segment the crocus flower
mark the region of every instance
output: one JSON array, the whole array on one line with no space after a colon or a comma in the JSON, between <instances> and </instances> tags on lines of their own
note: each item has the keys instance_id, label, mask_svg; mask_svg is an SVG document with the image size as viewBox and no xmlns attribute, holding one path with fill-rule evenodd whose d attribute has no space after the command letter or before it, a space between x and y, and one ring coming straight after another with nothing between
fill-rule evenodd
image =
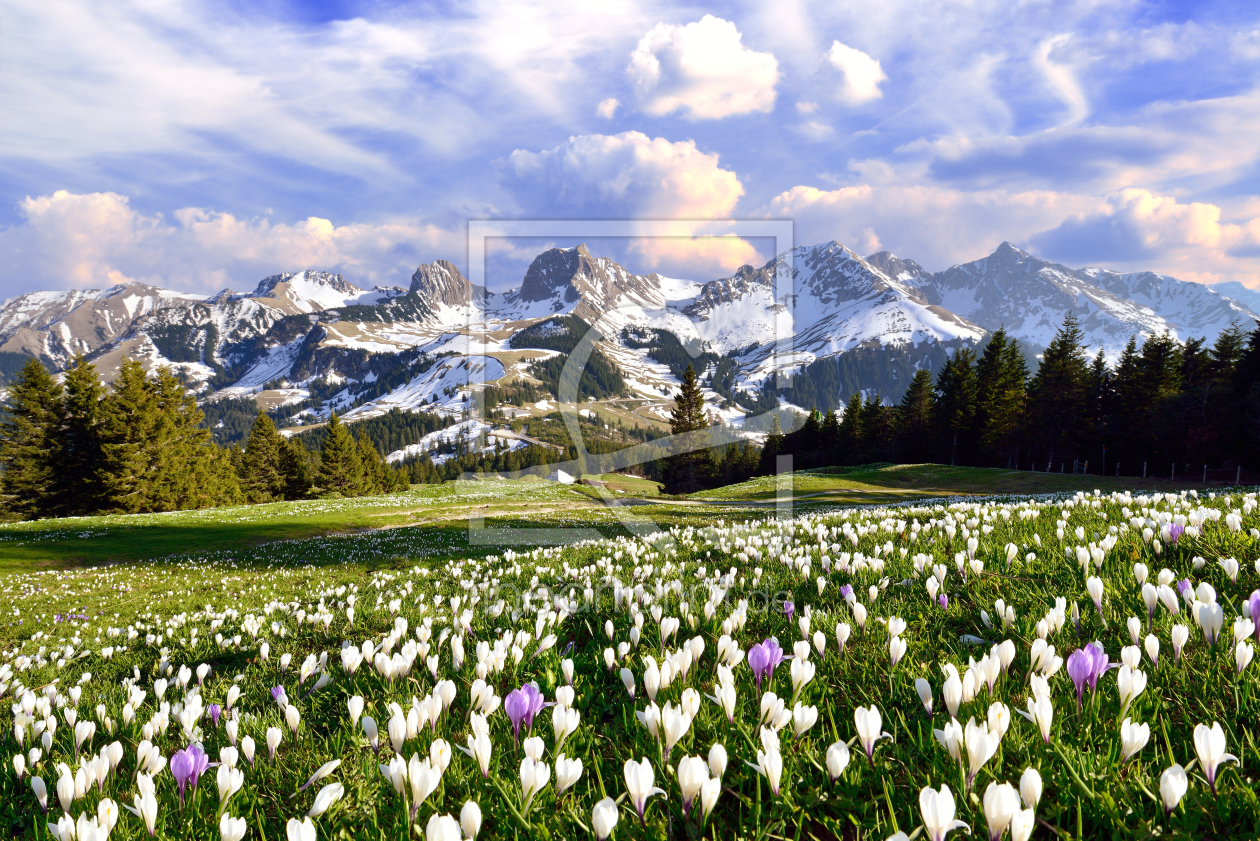
<instances>
[{"instance_id":1,"label":"crocus flower","mask_svg":"<svg viewBox=\"0 0 1260 841\"><path fill-rule=\"evenodd\" d=\"M606 797L594 805L592 812L592 827L598 841L602 841L610 836L618 821L618 809L615 801L611 798Z\"/></svg>"},{"instance_id":2,"label":"crocus flower","mask_svg":"<svg viewBox=\"0 0 1260 841\"><path fill-rule=\"evenodd\" d=\"M1169 526L1168 537L1169 542L1175 547L1179 539L1185 530L1185 526L1174 523Z\"/></svg>"},{"instance_id":3,"label":"crocus flower","mask_svg":"<svg viewBox=\"0 0 1260 841\"><path fill-rule=\"evenodd\" d=\"M1260 642L1260 588L1252 592L1247 602L1248 610L1249 615L1253 622L1254 628L1254 634L1258 642Z\"/></svg>"},{"instance_id":4,"label":"crocus flower","mask_svg":"<svg viewBox=\"0 0 1260 841\"><path fill-rule=\"evenodd\" d=\"M504 700L503 707L513 726L514 740L519 740L519 733L521 725L528 713L531 701L521 689L515 689L508 693Z\"/></svg>"},{"instance_id":5,"label":"crocus flower","mask_svg":"<svg viewBox=\"0 0 1260 841\"><path fill-rule=\"evenodd\" d=\"M873 752L878 741L883 738L892 738L890 733L882 732L882 718L879 710L874 704L868 708L858 707L855 711L855 724L861 744L868 757L868 761L873 765Z\"/></svg>"},{"instance_id":6,"label":"crocus flower","mask_svg":"<svg viewBox=\"0 0 1260 841\"><path fill-rule=\"evenodd\" d=\"M938 604L941 609L948 609L949 600L947 594L941 593L938 597Z\"/></svg>"},{"instance_id":7,"label":"crocus flower","mask_svg":"<svg viewBox=\"0 0 1260 841\"><path fill-rule=\"evenodd\" d=\"M789 600L785 600L783 606L784 613L787 620L790 624L794 611L794 603Z\"/></svg>"},{"instance_id":8,"label":"crocus flower","mask_svg":"<svg viewBox=\"0 0 1260 841\"><path fill-rule=\"evenodd\" d=\"M1161 774L1160 783L1160 791L1166 814L1170 814L1180 802L1188 787L1188 777L1184 768L1178 763L1168 768Z\"/></svg>"},{"instance_id":9,"label":"crocus flower","mask_svg":"<svg viewBox=\"0 0 1260 841\"><path fill-rule=\"evenodd\" d=\"M845 583L840 588L840 594L845 601L851 605L855 599L855 595L854 590L851 584Z\"/></svg>"},{"instance_id":10,"label":"crocus flower","mask_svg":"<svg viewBox=\"0 0 1260 841\"><path fill-rule=\"evenodd\" d=\"M193 744L186 748L175 752L170 759L169 766L178 786L180 802L182 807L186 789L190 784L195 789L199 776L208 768L209 758L199 745Z\"/></svg>"},{"instance_id":11,"label":"crocus flower","mask_svg":"<svg viewBox=\"0 0 1260 841\"><path fill-rule=\"evenodd\" d=\"M638 763L631 759L626 762L623 769L628 793L639 817L643 821L647 800L655 794L665 794L664 790L654 786L654 770L646 757Z\"/></svg>"},{"instance_id":12,"label":"crocus flower","mask_svg":"<svg viewBox=\"0 0 1260 841\"><path fill-rule=\"evenodd\" d=\"M959 828L969 828L967 823L955 819L956 805L952 793L947 785L942 785L940 792L926 786L921 790L919 799L922 818L927 837L932 841L943 841L950 831Z\"/></svg>"},{"instance_id":13,"label":"crocus flower","mask_svg":"<svg viewBox=\"0 0 1260 841\"><path fill-rule=\"evenodd\" d=\"M211 704L207 709L207 715L212 719L214 726L218 727L220 715L222 711L220 705L216 704Z\"/></svg>"},{"instance_id":14,"label":"crocus flower","mask_svg":"<svg viewBox=\"0 0 1260 841\"><path fill-rule=\"evenodd\" d=\"M1081 648L1071 653L1068 658L1067 665L1067 671L1075 686L1076 690L1079 712L1082 706L1083 691L1085 684L1092 674L1093 666L1091 654L1087 652L1087 648Z\"/></svg>"},{"instance_id":15,"label":"crocus flower","mask_svg":"<svg viewBox=\"0 0 1260 841\"><path fill-rule=\"evenodd\" d=\"M1218 721L1213 723L1210 728L1204 724L1200 724L1195 727L1193 738L1196 753L1204 773L1208 780L1214 794L1216 794L1216 779L1219 766L1226 762L1238 762L1238 758L1226 752L1226 737Z\"/></svg>"},{"instance_id":16,"label":"crocus flower","mask_svg":"<svg viewBox=\"0 0 1260 841\"><path fill-rule=\"evenodd\" d=\"M763 678L772 679L775 668L786 658L777 640L773 638L767 638L764 642L753 645L747 655L747 660L756 680L758 691L761 691Z\"/></svg>"}]
</instances>

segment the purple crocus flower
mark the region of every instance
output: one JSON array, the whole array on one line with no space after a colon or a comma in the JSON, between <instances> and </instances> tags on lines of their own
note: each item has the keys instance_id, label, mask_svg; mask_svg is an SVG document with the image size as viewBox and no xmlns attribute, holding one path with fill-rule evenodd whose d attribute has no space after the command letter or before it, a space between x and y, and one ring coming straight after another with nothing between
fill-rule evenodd
<instances>
[{"instance_id":1,"label":"purple crocus flower","mask_svg":"<svg viewBox=\"0 0 1260 841\"><path fill-rule=\"evenodd\" d=\"M1260 642L1260 589L1256 589L1250 596L1248 602L1250 617L1255 626L1255 635L1258 642Z\"/></svg>"},{"instance_id":2,"label":"purple crocus flower","mask_svg":"<svg viewBox=\"0 0 1260 841\"><path fill-rule=\"evenodd\" d=\"M854 590L851 584L846 583L841 586L840 593L844 600L851 605L854 603L855 599Z\"/></svg>"},{"instance_id":3,"label":"purple crocus flower","mask_svg":"<svg viewBox=\"0 0 1260 841\"><path fill-rule=\"evenodd\" d=\"M216 704L211 704L207 709L207 714L212 720L216 728L219 724L220 715L222 711L220 705Z\"/></svg>"},{"instance_id":4,"label":"purple crocus flower","mask_svg":"<svg viewBox=\"0 0 1260 841\"><path fill-rule=\"evenodd\" d=\"M1185 527L1179 524L1173 524L1169 526L1169 542L1175 547L1181 535L1183 534Z\"/></svg>"},{"instance_id":5,"label":"purple crocus flower","mask_svg":"<svg viewBox=\"0 0 1260 841\"><path fill-rule=\"evenodd\" d=\"M530 729L535 717L545 705L543 696L537 686L531 683L526 683L520 688L509 693L504 701L504 708L513 725L515 739L519 739L519 732L522 721Z\"/></svg>"},{"instance_id":6,"label":"purple crocus flower","mask_svg":"<svg viewBox=\"0 0 1260 841\"><path fill-rule=\"evenodd\" d=\"M514 733L514 739L519 739L520 725L528 711L530 703L525 693L518 689L514 689L504 698L503 707L512 724Z\"/></svg>"},{"instance_id":7,"label":"purple crocus flower","mask_svg":"<svg viewBox=\"0 0 1260 841\"><path fill-rule=\"evenodd\" d=\"M760 693L763 679L772 679L775 668L786 658L778 641L773 638L768 638L764 642L753 645L747 655L747 660L754 675Z\"/></svg>"},{"instance_id":8,"label":"purple crocus flower","mask_svg":"<svg viewBox=\"0 0 1260 841\"><path fill-rule=\"evenodd\" d=\"M783 606L784 613L787 620L790 624L794 611L794 603L789 600L785 600Z\"/></svg>"},{"instance_id":9,"label":"purple crocus flower","mask_svg":"<svg viewBox=\"0 0 1260 841\"><path fill-rule=\"evenodd\" d=\"M271 689L271 694L274 700L278 700L281 696L286 694L283 686L277 685Z\"/></svg>"},{"instance_id":10,"label":"purple crocus flower","mask_svg":"<svg viewBox=\"0 0 1260 841\"><path fill-rule=\"evenodd\" d=\"M176 752L172 755L169 765L178 786L181 808L183 804L185 791L189 784L195 789L200 776L209 767L209 759L200 745L192 744L187 748Z\"/></svg>"},{"instance_id":11,"label":"purple crocus flower","mask_svg":"<svg viewBox=\"0 0 1260 841\"><path fill-rule=\"evenodd\" d=\"M1188 579L1182 579L1176 583L1176 588L1179 596L1183 596L1186 591L1192 588L1192 582Z\"/></svg>"},{"instance_id":12,"label":"purple crocus flower","mask_svg":"<svg viewBox=\"0 0 1260 841\"><path fill-rule=\"evenodd\" d=\"M1067 671L1075 686L1077 695L1078 707L1078 713L1081 709L1084 686L1092 673L1093 667L1091 654L1084 648L1074 650L1069 656L1067 662Z\"/></svg>"},{"instance_id":13,"label":"purple crocus flower","mask_svg":"<svg viewBox=\"0 0 1260 841\"><path fill-rule=\"evenodd\" d=\"M949 601L947 594L941 593L938 597L938 603L941 609L947 609Z\"/></svg>"},{"instance_id":14,"label":"purple crocus flower","mask_svg":"<svg viewBox=\"0 0 1260 841\"><path fill-rule=\"evenodd\" d=\"M1095 691L1098 678L1110 668L1108 657L1102 644L1096 640L1085 648L1091 655L1091 664L1092 670L1089 680L1091 691Z\"/></svg>"}]
</instances>

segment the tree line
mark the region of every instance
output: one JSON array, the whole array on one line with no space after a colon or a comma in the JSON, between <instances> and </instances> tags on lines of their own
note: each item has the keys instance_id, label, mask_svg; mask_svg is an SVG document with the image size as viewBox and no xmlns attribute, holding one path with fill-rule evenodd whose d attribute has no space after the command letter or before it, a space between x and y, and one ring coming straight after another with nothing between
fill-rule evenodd
<instances>
[{"instance_id":1,"label":"tree line","mask_svg":"<svg viewBox=\"0 0 1260 841\"><path fill-rule=\"evenodd\" d=\"M9 389L0 416L0 511L9 518L26 519L106 513L145 513L310 497L355 496L386 491L407 485L406 475L387 466L366 436L353 436L334 414L319 452L314 453L280 435L266 413L258 414L245 447L217 447L193 395L166 367L149 376L137 360L124 360L111 386L105 389L93 364L78 356L59 382L38 360L28 359Z\"/></svg>"},{"instance_id":2,"label":"tree line","mask_svg":"<svg viewBox=\"0 0 1260 841\"><path fill-rule=\"evenodd\" d=\"M899 405L886 405L877 394L852 394L842 413L811 411L797 430L768 437L758 472L772 473L775 455L791 454L795 469L880 462L925 462L1061 472L1089 462L1089 472L1113 475L1166 475L1192 466L1260 468L1260 324L1249 334L1236 324L1223 331L1210 347L1202 337L1180 342L1168 334L1149 336L1140 345L1134 336L1114 363L1101 352L1090 357L1077 319L1070 313L1031 374L1018 343L1002 330L995 331L980 353L961 347L942 365L934 380L928 369L916 370Z\"/></svg>"}]
</instances>

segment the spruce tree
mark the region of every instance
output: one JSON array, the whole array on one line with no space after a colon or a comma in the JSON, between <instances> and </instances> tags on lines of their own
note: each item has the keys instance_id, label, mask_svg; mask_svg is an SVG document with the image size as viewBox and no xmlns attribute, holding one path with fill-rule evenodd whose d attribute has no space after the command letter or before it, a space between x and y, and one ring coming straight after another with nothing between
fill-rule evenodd
<instances>
[{"instance_id":1,"label":"spruce tree","mask_svg":"<svg viewBox=\"0 0 1260 841\"><path fill-rule=\"evenodd\" d=\"M250 435L243 455L240 475L241 490L247 502L262 503L285 498L288 483L284 474L283 453L285 449L284 439L279 435L271 418L264 412L260 412L252 425Z\"/></svg>"},{"instance_id":2,"label":"spruce tree","mask_svg":"<svg viewBox=\"0 0 1260 841\"><path fill-rule=\"evenodd\" d=\"M359 495L375 495L388 491L392 484L392 477L387 476L387 467L382 460L379 453L366 434L361 434L357 441L357 449L361 467Z\"/></svg>"},{"instance_id":3,"label":"spruce tree","mask_svg":"<svg viewBox=\"0 0 1260 841\"><path fill-rule=\"evenodd\" d=\"M839 426L836 459L841 464L851 465L859 463L864 460L861 450L864 433L862 422L863 416L863 405L861 395L855 391L851 396L844 410Z\"/></svg>"},{"instance_id":4,"label":"spruce tree","mask_svg":"<svg viewBox=\"0 0 1260 841\"><path fill-rule=\"evenodd\" d=\"M1027 372L1026 362L1017 342L1009 338L1003 329L998 329L991 338L977 367L977 414L975 426L977 440L990 460L1018 465L1018 453L1024 424Z\"/></svg>"},{"instance_id":5,"label":"spruce tree","mask_svg":"<svg viewBox=\"0 0 1260 841\"><path fill-rule=\"evenodd\" d=\"M357 444L335 412L330 415L325 441L320 454L320 465L315 484L321 493L327 495L337 494L343 497L350 497L358 495L362 479L362 469Z\"/></svg>"},{"instance_id":6,"label":"spruce tree","mask_svg":"<svg viewBox=\"0 0 1260 841\"><path fill-rule=\"evenodd\" d=\"M706 446L708 436L700 436L699 448L670 457L667 463L665 490L671 494L682 494L694 492L706 486L712 469L711 459ZM688 364L682 383L675 398L675 405L671 413L671 431L675 436L707 430L709 425L699 381L693 366ZM695 448L697 442L693 442L687 446Z\"/></svg>"},{"instance_id":7,"label":"spruce tree","mask_svg":"<svg viewBox=\"0 0 1260 841\"><path fill-rule=\"evenodd\" d=\"M3 472L3 506L13 514L26 520L56 514L56 480L61 454L60 430L63 410L63 389L38 360L31 359L24 365L17 379L9 389L0 421L0 468Z\"/></svg>"},{"instance_id":8,"label":"spruce tree","mask_svg":"<svg viewBox=\"0 0 1260 841\"><path fill-rule=\"evenodd\" d=\"M759 475L773 475L777 473L777 458L783 450L784 444L784 437L779 420L778 412L776 409L772 415L771 427L759 457L757 471Z\"/></svg>"},{"instance_id":9,"label":"spruce tree","mask_svg":"<svg viewBox=\"0 0 1260 841\"><path fill-rule=\"evenodd\" d=\"M105 495L101 478L102 402L105 393L95 367L80 354L64 375L65 398L61 434L61 451L58 471L57 510L63 516L88 514L100 510L105 504Z\"/></svg>"},{"instance_id":10,"label":"spruce tree","mask_svg":"<svg viewBox=\"0 0 1260 841\"><path fill-rule=\"evenodd\" d=\"M280 452L280 468L284 481L284 498L294 500L306 497L311 489L312 460L313 454L295 440L282 438L282 448Z\"/></svg>"},{"instance_id":11,"label":"spruce tree","mask_svg":"<svg viewBox=\"0 0 1260 841\"><path fill-rule=\"evenodd\" d=\"M973 351L967 347L959 348L946 362L937 379L933 412L945 452L951 465L955 464L960 453L965 454L970 452L970 436L977 407L978 390Z\"/></svg>"},{"instance_id":12,"label":"spruce tree","mask_svg":"<svg viewBox=\"0 0 1260 841\"><path fill-rule=\"evenodd\" d=\"M1079 456L1078 446L1088 438L1086 404L1089 376L1089 365L1082 341L1084 335L1075 316L1068 312L1062 326L1048 346L1028 390L1030 424L1036 446L1052 464L1057 456L1061 461Z\"/></svg>"},{"instance_id":13,"label":"spruce tree","mask_svg":"<svg viewBox=\"0 0 1260 841\"><path fill-rule=\"evenodd\" d=\"M102 484L108 508L130 513L150 510L150 482L159 467L158 454L154 445L164 424L157 400L140 362L130 359L123 362L102 407Z\"/></svg>"},{"instance_id":14,"label":"spruce tree","mask_svg":"<svg viewBox=\"0 0 1260 841\"><path fill-rule=\"evenodd\" d=\"M930 459L932 426L933 388L931 374L927 369L919 369L915 373L899 406L896 415L898 453L902 462L922 462Z\"/></svg>"}]
</instances>

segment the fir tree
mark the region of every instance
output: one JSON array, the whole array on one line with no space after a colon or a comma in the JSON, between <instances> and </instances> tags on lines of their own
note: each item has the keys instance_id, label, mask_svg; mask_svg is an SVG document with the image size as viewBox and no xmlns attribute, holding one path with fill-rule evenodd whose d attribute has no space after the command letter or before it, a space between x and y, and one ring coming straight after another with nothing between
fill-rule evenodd
<instances>
[{"instance_id":1,"label":"fir tree","mask_svg":"<svg viewBox=\"0 0 1260 841\"><path fill-rule=\"evenodd\" d=\"M977 383L976 372L973 366L974 354L970 348L964 347L956 351L944 364L936 382L933 412L950 465L955 464L962 444L961 453L969 452L969 434L972 429L977 406Z\"/></svg>"},{"instance_id":2,"label":"fir tree","mask_svg":"<svg viewBox=\"0 0 1260 841\"><path fill-rule=\"evenodd\" d=\"M311 461L313 454L291 438L282 440L280 455L280 471L284 480L284 495L286 499L293 500L304 498L309 494L311 487L311 476L313 472Z\"/></svg>"},{"instance_id":3,"label":"fir tree","mask_svg":"<svg viewBox=\"0 0 1260 841\"><path fill-rule=\"evenodd\" d=\"M859 393L854 392L846 405L839 426L837 445L836 460L842 464L855 464L861 462L860 453L864 436L864 430L862 425L863 411L862 399Z\"/></svg>"},{"instance_id":4,"label":"fir tree","mask_svg":"<svg viewBox=\"0 0 1260 841\"><path fill-rule=\"evenodd\" d=\"M712 471L711 459L707 449L707 435L698 436L703 440L695 441L696 434L708 429L709 423L706 415L702 393L694 367L688 364L671 413L671 431L673 435L684 435L690 433L688 446L691 450L670 457L667 465L665 487L666 493L675 494L691 493L706 487Z\"/></svg>"},{"instance_id":5,"label":"fir tree","mask_svg":"<svg viewBox=\"0 0 1260 841\"><path fill-rule=\"evenodd\" d=\"M919 369L915 373L897 410L896 419L899 457L904 461L921 462L930 460L932 424L933 390L931 374L927 369Z\"/></svg>"},{"instance_id":6,"label":"fir tree","mask_svg":"<svg viewBox=\"0 0 1260 841\"><path fill-rule=\"evenodd\" d=\"M328 495L335 494L345 497L349 497L358 495L362 480L362 467L359 456L357 444L335 412L330 415L326 436L320 455L320 465L315 484L322 493Z\"/></svg>"},{"instance_id":7,"label":"fir tree","mask_svg":"<svg viewBox=\"0 0 1260 841\"><path fill-rule=\"evenodd\" d=\"M1009 339L1003 328L993 334L977 367L977 392L976 437L991 460L1017 462L1026 403L1027 367L1023 356L1016 341Z\"/></svg>"},{"instance_id":8,"label":"fir tree","mask_svg":"<svg viewBox=\"0 0 1260 841\"><path fill-rule=\"evenodd\" d=\"M781 428L777 409L772 415L771 427L759 457L758 475L773 475L777 473L777 457L782 453L784 446L784 435Z\"/></svg>"},{"instance_id":9,"label":"fir tree","mask_svg":"<svg viewBox=\"0 0 1260 841\"><path fill-rule=\"evenodd\" d=\"M1038 447L1053 464L1056 456L1061 458L1076 457L1079 444L1091 434L1086 428L1086 400L1089 376L1088 362L1082 342L1083 334L1074 315L1069 312L1062 326L1048 346L1029 388L1028 398L1031 429Z\"/></svg>"},{"instance_id":10,"label":"fir tree","mask_svg":"<svg viewBox=\"0 0 1260 841\"><path fill-rule=\"evenodd\" d=\"M54 515L56 507L56 478L62 450L60 436L63 407L63 389L40 362L32 358L23 367L16 381L9 389L0 423L0 468L3 472L3 501L8 511L24 520Z\"/></svg>"},{"instance_id":11,"label":"fir tree","mask_svg":"<svg viewBox=\"0 0 1260 841\"><path fill-rule=\"evenodd\" d=\"M392 477L387 474L388 469L382 460L378 452L366 435L360 435L357 444L358 455L361 467L360 495L373 495L382 493L392 488Z\"/></svg>"},{"instance_id":12,"label":"fir tree","mask_svg":"<svg viewBox=\"0 0 1260 841\"><path fill-rule=\"evenodd\" d=\"M286 498L288 482L284 470L284 453L286 449L284 439L279 435L271 418L264 412L260 412L253 424L242 459L240 477L241 490L246 500L251 503L259 503Z\"/></svg>"},{"instance_id":13,"label":"fir tree","mask_svg":"<svg viewBox=\"0 0 1260 841\"><path fill-rule=\"evenodd\" d=\"M149 510L151 477L159 467L158 451L159 433L164 424L156 397L147 380L143 366L137 360L124 360L102 408L102 483L107 507L129 513Z\"/></svg>"},{"instance_id":14,"label":"fir tree","mask_svg":"<svg viewBox=\"0 0 1260 841\"><path fill-rule=\"evenodd\" d=\"M100 510L105 504L105 494L101 479L102 403L105 393L94 366L80 354L64 375L65 398L61 434L61 451L58 471L57 510L64 515L82 515Z\"/></svg>"}]
</instances>

